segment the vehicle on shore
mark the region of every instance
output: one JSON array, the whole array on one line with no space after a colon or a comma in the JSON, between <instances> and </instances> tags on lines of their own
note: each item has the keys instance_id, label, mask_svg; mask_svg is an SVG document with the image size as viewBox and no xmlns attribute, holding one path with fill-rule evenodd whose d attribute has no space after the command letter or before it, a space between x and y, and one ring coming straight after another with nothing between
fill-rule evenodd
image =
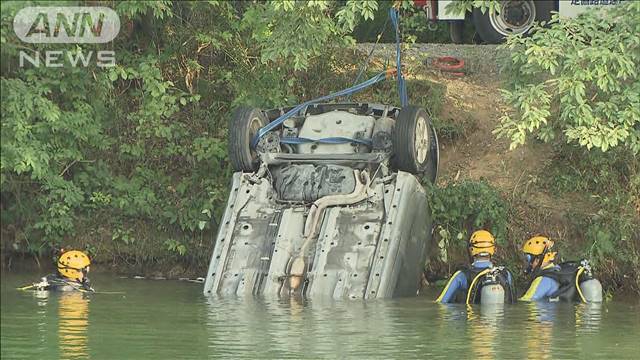
<instances>
[{"instance_id":1,"label":"vehicle on shore","mask_svg":"<svg viewBox=\"0 0 640 360\"><path fill-rule=\"evenodd\" d=\"M229 125L229 158L235 170L229 197L216 240L204 287L204 295L217 295L285 297L291 296L365 299L412 295L419 289L431 237L431 224L426 194L419 177L435 182L438 165L438 139L432 123L425 110L416 106L399 107L366 103L318 103L300 108L264 110L245 107L236 110Z\"/></svg>"},{"instance_id":2,"label":"vehicle on shore","mask_svg":"<svg viewBox=\"0 0 640 360\"><path fill-rule=\"evenodd\" d=\"M424 10L429 21L433 22L444 21L448 22L452 43L462 43L464 26L465 22L471 22L480 38L484 43L495 44L503 43L507 35L513 34L528 33L531 29L535 22L550 21L553 12L557 12L562 17L573 18L589 9L598 6L603 8L619 4L624 0L507 0L499 1L501 11L495 11L484 10L475 7L471 12L449 13L446 8L456 0L414 0L414 5Z\"/></svg>"}]
</instances>

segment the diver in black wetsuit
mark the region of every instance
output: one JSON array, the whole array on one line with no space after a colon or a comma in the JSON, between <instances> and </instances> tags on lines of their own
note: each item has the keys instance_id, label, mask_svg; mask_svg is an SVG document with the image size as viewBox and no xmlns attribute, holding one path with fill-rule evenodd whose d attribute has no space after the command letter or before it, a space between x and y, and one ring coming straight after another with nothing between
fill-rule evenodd
<instances>
[{"instance_id":1,"label":"diver in black wetsuit","mask_svg":"<svg viewBox=\"0 0 640 360\"><path fill-rule=\"evenodd\" d=\"M603 301L602 285L592 274L592 270L588 261L556 263L557 252L553 250L554 241L545 236L537 235L525 242L522 250L527 260L527 273L531 274L531 282L527 291L519 300L524 301L563 301L570 302L577 301L585 303L590 302L598 303Z\"/></svg>"},{"instance_id":2,"label":"diver in black wetsuit","mask_svg":"<svg viewBox=\"0 0 640 360\"><path fill-rule=\"evenodd\" d=\"M483 230L478 230L473 233L469 240L469 253L473 261L471 265L460 269L453 274L435 302L442 303L449 303L460 302L469 304L488 303L510 303L514 302L513 286L513 278L510 272L506 268L494 265L492 258L496 250L496 242L494 237L489 231ZM491 285L499 285L501 288L499 299L488 299L489 293L482 299L483 288L486 286L488 291Z\"/></svg>"},{"instance_id":3,"label":"diver in black wetsuit","mask_svg":"<svg viewBox=\"0 0 640 360\"><path fill-rule=\"evenodd\" d=\"M24 290L70 291L94 292L87 275L89 271L90 261L89 257L83 252L75 250L71 250L63 253L59 258L57 264L57 272L43 277L40 282L20 288Z\"/></svg>"}]
</instances>

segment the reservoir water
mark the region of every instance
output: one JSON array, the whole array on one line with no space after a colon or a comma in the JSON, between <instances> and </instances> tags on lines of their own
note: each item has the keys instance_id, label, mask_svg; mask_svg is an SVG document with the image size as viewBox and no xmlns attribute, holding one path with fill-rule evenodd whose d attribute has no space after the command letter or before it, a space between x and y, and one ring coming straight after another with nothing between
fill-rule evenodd
<instances>
[{"instance_id":1,"label":"reservoir water","mask_svg":"<svg viewBox=\"0 0 640 360\"><path fill-rule=\"evenodd\" d=\"M3 273L1 285L1 359L165 359L246 358L379 358L574 359L640 359L640 305L637 300L614 300L602 305L562 304L521 304L493 307L435 304L436 290L428 291L419 297L370 301L308 301L243 298L225 299L203 297L201 284L181 281L125 279L101 274L92 276L94 288L101 293L92 294L19 291L15 288L38 280L38 274Z\"/></svg>"}]
</instances>

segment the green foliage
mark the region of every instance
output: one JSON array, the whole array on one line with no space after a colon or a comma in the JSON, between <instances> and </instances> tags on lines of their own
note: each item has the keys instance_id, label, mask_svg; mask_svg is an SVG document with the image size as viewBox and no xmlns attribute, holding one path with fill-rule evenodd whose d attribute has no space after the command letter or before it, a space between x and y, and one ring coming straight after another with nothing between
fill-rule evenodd
<instances>
[{"instance_id":1,"label":"green foliage","mask_svg":"<svg viewBox=\"0 0 640 360\"><path fill-rule=\"evenodd\" d=\"M445 10L447 14L457 14L465 12L471 12L475 8L480 8L483 13L486 11L495 12L493 11L500 12L500 0L458 0L450 2L446 7Z\"/></svg>"},{"instance_id":2,"label":"green foliage","mask_svg":"<svg viewBox=\"0 0 640 360\"><path fill-rule=\"evenodd\" d=\"M507 221L507 213L508 205L497 190L484 180L478 181L465 180L460 182L452 182L443 187L427 186L430 210L435 225L440 238L445 238L447 243L456 238L458 245L465 244L471 232L480 229L489 230L495 236L498 243L503 245L506 241Z\"/></svg>"},{"instance_id":3,"label":"green foliage","mask_svg":"<svg viewBox=\"0 0 640 360\"><path fill-rule=\"evenodd\" d=\"M425 12L420 8L414 5L412 1L404 0L398 6L398 2L386 1L380 1L379 7L375 13L373 20L369 20L361 22L354 28L353 37L360 43L365 42L375 42L386 22L386 28L379 41L382 43L395 43L395 33L388 18L389 8L393 6L399 7L401 16L400 27L403 38L403 42L410 43L450 43L448 27L442 22L435 23L435 27L431 28Z\"/></svg>"},{"instance_id":4,"label":"green foliage","mask_svg":"<svg viewBox=\"0 0 640 360\"><path fill-rule=\"evenodd\" d=\"M176 240L172 239L168 239L164 242L165 248L166 246L167 251L178 254L178 255L183 256L186 254L187 250L186 246L180 242Z\"/></svg>"},{"instance_id":5,"label":"green foliage","mask_svg":"<svg viewBox=\"0 0 640 360\"><path fill-rule=\"evenodd\" d=\"M576 217L576 224L582 237L581 245L576 249L581 256L588 258L597 266L613 273L622 272L631 272L640 267L640 197L640 167L635 156L622 149L615 149L606 153L599 151L585 151L577 146L564 145L560 148L556 156L545 171L548 175L543 186L557 194L587 194L582 200L587 208L583 208L584 214ZM612 260L616 264L612 270ZM640 288L640 283L636 283L636 288Z\"/></svg>"},{"instance_id":6,"label":"green foliage","mask_svg":"<svg viewBox=\"0 0 640 360\"><path fill-rule=\"evenodd\" d=\"M342 8L336 11L336 3L328 1L271 1L253 6L247 10L243 17L243 28L251 30L252 37L257 43L261 51L261 61L266 64L273 63L281 65L281 71L291 67L295 71L308 69L311 59L323 55L328 46L353 43L353 39L346 34L354 28L361 15L364 19L372 19L378 6L377 1L363 1L349 0Z\"/></svg>"},{"instance_id":7,"label":"green foliage","mask_svg":"<svg viewBox=\"0 0 640 360\"><path fill-rule=\"evenodd\" d=\"M442 106L442 101L445 89L443 85L426 80L421 80L411 79L406 81L407 90L409 97L409 103L419 105L426 109L430 116L433 117L440 113ZM382 83L378 86L369 89L353 96L353 99L357 101L369 101L387 104L393 104L398 102L399 96L397 90L397 85L395 81L388 81Z\"/></svg>"},{"instance_id":8,"label":"green foliage","mask_svg":"<svg viewBox=\"0 0 640 360\"><path fill-rule=\"evenodd\" d=\"M560 19L556 14L547 29L536 24L532 37L510 36L505 46L510 52L511 89L504 91L504 97L514 110L503 117L496 133L511 140L511 148L525 143L528 136L532 134L545 141L560 139L570 143L576 143L589 149L595 148L604 151L617 147L622 147L636 154L640 151L640 59L640 3L630 1L605 11L590 11L574 19Z\"/></svg>"},{"instance_id":9,"label":"green foliage","mask_svg":"<svg viewBox=\"0 0 640 360\"><path fill-rule=\"evenodd\" d=\"M346 53L341 47L352 42L347 33L363 19L372 19L377 9L377 1L348 1L339 3L327 1L210 2L135 1L119 2L113 5L121 20L121 31L112 44L61 46L70 52L115 50L117 66L105 69L91 62L87 67L19 67L19 51L62 49L57 44L26 44L17 39L12 29L15 12L31 3L1 2L1 105L2 117L0 173L3 239L19 250L40 252L49 246L94 236L111 242L119 258L153 262L168 251L191 261L206 261L205 248L211 246L210 235L217 227L215 220L221 216L231 172L226 155L227 120L232 108L240 103L262 106L286 105L336 89L337 83L352 81L353 63L344 64ZM98 257L109 258L96 238L90 241Z\"/></svg>"}]
</instances>

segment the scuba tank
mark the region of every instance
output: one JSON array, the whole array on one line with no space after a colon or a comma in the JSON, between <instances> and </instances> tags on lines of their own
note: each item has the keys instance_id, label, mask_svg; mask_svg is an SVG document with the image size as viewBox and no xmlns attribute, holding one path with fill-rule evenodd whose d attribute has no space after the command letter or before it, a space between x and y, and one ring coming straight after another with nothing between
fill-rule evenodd
<instances>
[{"instance_id":1,"label":"scuba tank","mask_svg":"<svg viewBox=\"0 0 640 360\"><path fill-rule=\"evenodd\" d=\"M580 283L580 289L586 302L590 303L599 302L603 302L603 295L602 286L598 279L593 278Z\"/></svg>"},{"instance_id":2,"label":"scuba tank","mask_svg":"<svg viewBox=\"0 0 640 360\"><path fill-rule=\"evenodd\" d=\"M553 294L549 296L549 299L569 302L576 301L587 303L588 302L602 302L602 286L600 282L593 277L592 270L588 260L583 260L579 262L567 262L561 263L550 269L546 269L538 272L534 279L538 276L542 276L550 278L556 281L559 286L558 290Z\"/></svg>"},{"instance_id":3,"label":"scuba tank","mask_svg":"<svg viewBox=\"0 0 640 360\"><path fill-rule=\"evenodd\" d=\"M579 283L579 288L582 298L585 302L592 303L598 303L603 301L603 295L602 286L598 279L593 277L591 268L589 262L586 260L582 260L580 264L582 268L578 272L577 277L578 279L582 273L585 280L584 280Z\"/></svg>"},{"instance_id":4,"label":"scuba tank","mask_svg":"<svg viewBox=\"0 0 640 360\"><path fill-rule=\"evenodd\" d=\"M514 299L512 288L508 280L510 276L509 272L502 266L480 269L467 269L463 270L467 279L469 286L466 295L466 304L497 304L512 303Z\"/></svg>"},{"instance_id":5,"label":"scuba tank","mask_svg":"<svg viewBox=\"0 0 640 360\"><path fill-rule=\"evenodd\" d=\"M505 301L505 291L503 287L498 283L493 284L487 284L482 287L481 294L481 304L503 304Z\"/></svg>"},{"instance_id":6,"label":"scuba tank","mask_svg":"<svg viewBox=\"0 0 640 360\"><path fill-rule=\"evenodd\" d=\"M501 267L497 267L485 276L485 279L482 284L481 291L480 302L482 305L489 304L503 304L505 301L505 290L502 284L498 281L497 276L498 272L501 271Z\"/></svg>"}]
</instances>

